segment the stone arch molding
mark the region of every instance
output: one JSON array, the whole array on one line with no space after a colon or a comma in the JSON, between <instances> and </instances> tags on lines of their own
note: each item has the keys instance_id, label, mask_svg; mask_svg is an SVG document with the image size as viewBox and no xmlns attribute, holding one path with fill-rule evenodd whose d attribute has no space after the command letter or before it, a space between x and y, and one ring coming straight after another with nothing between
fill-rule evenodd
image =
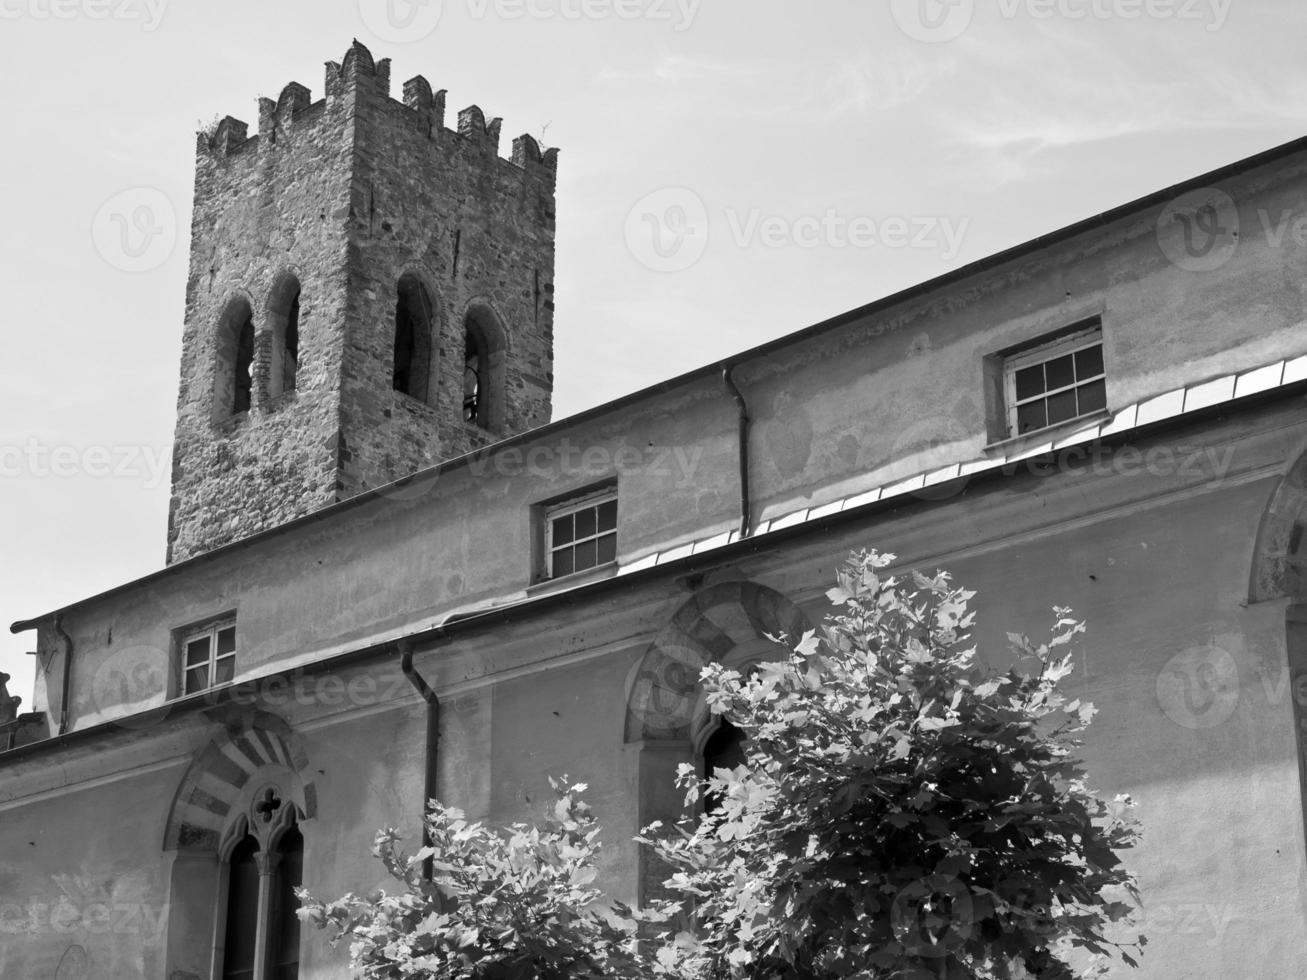
<instances>
[{"instance_id":1,"label":"stone arch molding","mask_svg":"<svg viewBox=\"0 0 1307 980\"><path fill-rule=\"evenodd\" d=\"M629 689L625 722L625 742L649 741L686 742L692 738L699 701L699 675L707 664L721 661L743 647L754 647L771 637L789 637L796 642L812 625L795 603L773 589L748 581L733 581L713 585L695 594L678 609L667 626L657 635L639 663Z\"/></svg>"},{"instance_id":2,"label":"stone arch molding","mask_svg":"<svg viewBox=\"0 0 1307 980\"><path fill-rule=\"evenodd\" d=\"M181 782L173 800L165 831L164 850L221 854L230 844L236 829L261 829L265 823L270 834L285 829L280 825L289 820L302 821L315 817L317 808L316 786L307 776L308 760L298 739L283 720L261 712L245 725L227 729L196 754ZM259 809L261 795L271 788L281 805L264 820Z\"/></svg>"},{"instance_id":3,"label":"stone arch molding","mask_svg":"<svg viewBox=\"0 0 1307 980\"><path fill-rule=\"evenodd\" d=\"M1272 495L1261 521L1256 538L1249 585L1249 604L1287 597L1307 602L1307 447L1303 447L1296 459Z\"/></svg>"}]
</instances>

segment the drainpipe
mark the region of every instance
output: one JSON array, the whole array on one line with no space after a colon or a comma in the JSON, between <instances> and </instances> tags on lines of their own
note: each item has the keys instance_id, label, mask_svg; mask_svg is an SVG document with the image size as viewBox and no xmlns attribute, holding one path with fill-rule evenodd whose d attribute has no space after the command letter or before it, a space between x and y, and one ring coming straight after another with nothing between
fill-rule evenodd
<instances>
[{"instance_id":1,"label":"drainpipe","mask_svg":"<svg viewBox=\"0 0 1307 980\"><path fill-rule=\"evenodd\" d=\"M436 797L436 782L439 742L440 703L437 694L413 665L414 652L411 643L401 643L401 668L404 675L427 703L427 714L424 785L421 811L424 846L430 846L432 842L426 826L426 813L428 801ZM423 863L423 877L429 880L432 876L432 858L428 857Z\"/></svg>"},{"instance_id":2,"label":"drainpipe","mask_svg":"<svg viewBox=\"0 0 1307 980\"><path fill-rule=\"evenodd\" d=\"M732 374L734 366L724 362L722 368L722 379L728 390L734 398L739 409L738 440L739 477L740 487L740 520L739 535L741 539L749 537L751 530L751 508L749 474L749 434L750 422L747 406L741 391L735 383Z\"/></svg>"},{"instance_id":3,"label":"drainpipe","mask_svg":"<svg viewBox=\"0 0 1307 980\"><path fill-rule=\"evenodd\" d=\"M74 645L72 639L63 628L62 615L54 615L52 622L52 629L63 641L65 653L61 688L60 715L58 734L63 735L68 732L70 719L69 702L71 687Z\"/></svg>"}]
</instances>

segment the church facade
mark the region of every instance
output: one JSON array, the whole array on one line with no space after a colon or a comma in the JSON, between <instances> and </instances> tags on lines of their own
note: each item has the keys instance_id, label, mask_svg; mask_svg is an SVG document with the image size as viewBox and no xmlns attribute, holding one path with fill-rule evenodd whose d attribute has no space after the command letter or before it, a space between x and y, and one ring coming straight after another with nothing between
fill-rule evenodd
<instances>
[{"instance_id":1,"label":"church facade","mask_svg":"<svg viewBox=\"0 0 1307 980\"><path fill-rule=\"evenodd\" d=\"M500 158L499 123L472 106L446 128L443 96L419 76L392 99L388 65L357 44L328 68L322 100L297 83L260 105L258 135L230 116L199 140L166 566L148 577L13 624L31 636L38 677L29 712L0 689L0 976L27 979L347 978L346 953L293 921L293 885L327 898L384 884L369 846L376 829L395 825L417 846L423 801L431 796L496 823L542 818L554 775L583 779L605 831L604 887L635 902L659 884L632 835L681 811L676 766L710 763L724 742L696 687L701 666L777 657L774 640L820 623L835 569L854 548L894 552L900 569L945 567L978 595L980 655L1004 665L1008 630L1041 634L1059 605L1088 621L1070 687L1100 709L1082 751L1096 792L1137 798L1144 842L1128 858L1143 890L1141 980L1301 975L1307 958L1307 854L1303 791L1307 740L1307 246L1282 230L1307 211L1307 139L1268 151L756 348L559 422L551 422L555 152L524 135Z\"/></svg>"}]
</instances>

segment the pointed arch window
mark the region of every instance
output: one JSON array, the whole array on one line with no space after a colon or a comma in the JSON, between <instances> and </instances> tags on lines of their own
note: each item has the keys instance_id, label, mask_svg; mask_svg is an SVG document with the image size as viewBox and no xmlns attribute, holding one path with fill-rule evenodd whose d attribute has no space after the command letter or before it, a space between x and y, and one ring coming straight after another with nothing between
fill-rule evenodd
<instances>
[{"instance_id":1,"label":"pointed arch window","mask_svg":"<svg viewBox=\"0 0 1307 980\"><path fill-rule=\"evenodd\" d=\"M260 878L257 855L259 848L258 840L247 833L236 845L229 859L222 970L222 980L253 980L255 974L256 940L258 931Z\"/></svg>"},{"instance_id":2,"label":"pointed arch window","mask_svg":"<svg viewBox=\"0 0 1307 980\"><path fill-rule=\"evenodd\" d=\"M268 974L269 980L297 980L299 971L300 921L296 913L298 900L293 892L303 884L303 838L297 826L291 826L283 835L276 846L277 857L269 923L269 942L272 962Z\"/></svg>"},{"instance_id":3,"label":"pointed arch window","mask_svg":"<svg viewBox=\"0 0 1307 980\"><path fill-rule=\"evenodd\" d=\"M252 807L254 821L241 820L234 831L242 835L231 849L225 863L223 916L218 933L222 938L213 975L224 980L298 980L300 932L295 889L303 885L303 838L296 820L294 805L281 798L280 790L270 786L258 792Z\"/></svg>"},{"instance_id":4,"label":"pointed arch window","mask_svg":"<svg viewBox=\"0 0 1307 980\"><path fill-rule=\"evenodd\" d=\"M434 317L430 295L418 278L411 274L407 274L398 281L394 328L392 383L393 389L428 404L431 397L432 338Z\"/></svg>"},{"instance_id":5,"label":"pointed arch window","mask_svg":"<svg viewBox=\"0 0 1307 980\"><path fill-rule=\"evenodd\" d=\"M711 776L716 769L732 770L745 762L746 755L745 750L746 734L724 717L707 740L702 751L705 778ZM704 813L712 813L721 806L722 801L716 794L708 793L704 796Z\"/></svg>"}]
</instances>

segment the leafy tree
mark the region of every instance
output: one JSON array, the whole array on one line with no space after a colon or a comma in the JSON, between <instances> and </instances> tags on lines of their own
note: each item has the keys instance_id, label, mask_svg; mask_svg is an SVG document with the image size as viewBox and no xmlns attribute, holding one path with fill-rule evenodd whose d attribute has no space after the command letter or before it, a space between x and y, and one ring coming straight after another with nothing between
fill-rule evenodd
<instances>
[{"instance_id":1,"label":"leafy tree","mask_svg":"<svg viewBox=\"0 0 1307 980\"><path fill-rule=\"evenodd\" d=\"M577 786L555 783L560 798L545 830L519 825L496 832L433 800L426 822L430 845L407 857L394 830L379 833L373 850L402 889L323 903L300 891L302 917L350 944L351 961L364 979L553 980L607 977L616 980L845 980L1069 980L1105 972L1112 951L1134 966L1129 949L1107 937L1129 919L1135 882L1116 854L1137 842L1128 796L1107 804L1091 795L1073 751L1094 710L1058 690L1071 668L1065 648L1085 628L1061 608L1046 644L1009 634L1020 660L1005 673L982 672L969 641L974 593L953 586L947 573L903 581L885 572L894 557L865 551L846 563L828 596L837 609L820 632L806 635L787 659L744 677L715 664L702 675L710 706L746 732L746 765L699 780L688 766L679 775L691 807L707 792L719 801L713 812L666 835L643 837L675 871L668 884L677 897L638 913L616 902L605 909L593 884L598 830Z\"/></svg>"},{"instance_id":2,"label":"leafy tree","mask_svg":"<svg viewBox=\"0 0 1307 980\"><path fill-rule=\"evenodd\" d=\"M636 953L635 923L626 908L616 903L610 915L597 905L599 894L593 887L598 829L589 808L577 797L586 787L551 781L560 795L545 829L518 824L503 833L466 820L461 812L432 800L425 822L430 844L408 857L399 850L399 835L393 828L377 834L373 852L402 887L396 894L348 895L336 902L319 902L301 888L299 917L329 931L334 945L348 938L352 965L364 979L419 978L426 980L562 980L566 978L635 978L648 975ZM424 876L422 864L431 861L431 878Z\"/></svg>"},{"instance_id":3,"label":"leafy tree","mask_svg":"<svg viewBox=\"0 0 1307 980\"><path fill-rule=\"evenodd\" d=\"M837 609L818 634L808 633L789 658L745 677L714 664L703 672L709 705L746 733L746 764L700 781L687 765L679 775L690 805L707 792L721 801L713 812L664 836L652 827L645 838L676 871L668 885L677 895L653 914L667 922L692 911L697 926L677 933L668 926L654 968L667 978L802 978L1061 980L1104 973L1112 951L1134 966L1129 949L1107 939L1114 923L1128 923L1135 883L1116 855L1137 841L1128 796L1107 804L1092 795L1072 751L1095 710L1058 690L1071 668L1065 646L1085 628L1060 608L1048 643L1008 635L1021 658L1006 673L983 673L969 641L974 593L953 586L947 573L901 580L885 573L894 556L863 551L845 564L828 596Z\"/></svg>"}]
</instances>

